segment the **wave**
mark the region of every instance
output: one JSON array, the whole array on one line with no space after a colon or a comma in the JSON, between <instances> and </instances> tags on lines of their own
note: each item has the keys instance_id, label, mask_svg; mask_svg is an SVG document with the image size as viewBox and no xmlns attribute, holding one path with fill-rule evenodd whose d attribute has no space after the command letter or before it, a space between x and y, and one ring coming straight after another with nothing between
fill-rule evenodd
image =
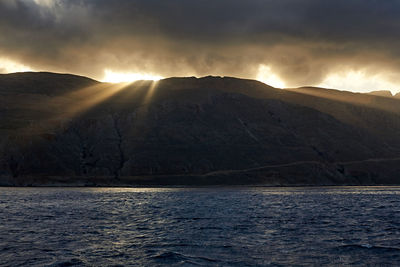
<instances>
[{"instance_id":1,"label":"wave","mask_svg":"<svg viewBox=\"0 0 400 267\"><path fill-rule=\"evenodd\" d=\"M165 252L163 252L153 257L152 258L157 261L162 261L162 262L167 264L178 263L190 264L195 265L207 265L206 262L210 263L214 262L215 263L220 261L216 259L213 259L201 256L188 256L180 253L169 251Z\"/></svg>"},{"instance_id":2,"label":"wave","mask_svg":"<svg viewBox=\"0 0 400 267\"><path fill-rule=\"evenodd\" d=\"M338 247L339 249L352 250L366 250L377 251L384 252L382 251L391 252L398 252L400 251L400 247L380 246L368 244L351 244L349 245L343 245Z\"/></svg>"},{"instance_id":3,"label":"wave","mask_svg":"<svg viewBox=\"0 0 400 267\"><path fill-rule=\"evenodd\" d=\"M73 258L71 259L55 262L49 265L45 265L45 266L50 267L60 267L77 266L85 266L85 263L81 260L77 258Z\"/></svg>"}]
</instances>

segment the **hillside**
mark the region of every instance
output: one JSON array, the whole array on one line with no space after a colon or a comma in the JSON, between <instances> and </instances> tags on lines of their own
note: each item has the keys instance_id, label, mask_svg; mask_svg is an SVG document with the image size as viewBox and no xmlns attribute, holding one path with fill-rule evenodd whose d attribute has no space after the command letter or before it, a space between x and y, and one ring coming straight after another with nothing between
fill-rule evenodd
<instances>
[{"instance_id":1,"label":"hillside","mask_svg":"<svg viewBox=\"0 0 400 267\"><path fill-rule=\"evenodd\" d=\"M130 84L112 84L102 83L80 76L45 73L17 73L0 76L0 183L4 185L195 185L218 184L303 185L372 184L400 184L399 170L400 150L400 99L379 94L364 94L310 87L291 89L276 89L257 81L227 77L181 78L168 78L158 82L140 81Z\"/></svg>"}]
</instances>

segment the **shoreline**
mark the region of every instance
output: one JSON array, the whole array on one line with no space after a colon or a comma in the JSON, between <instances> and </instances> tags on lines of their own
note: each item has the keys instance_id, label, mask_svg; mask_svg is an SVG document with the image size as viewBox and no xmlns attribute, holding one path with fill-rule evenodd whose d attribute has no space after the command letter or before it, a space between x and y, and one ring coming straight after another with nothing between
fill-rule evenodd
<instances>
[{"instance_id":1,"label":"shoreline","mask_svg":"<svg viewBox=\"0 0 400 267\"><path fill-rule=\"evenodd\" d=\"M280 185L266 184L167 184L153 184L149 185L137 184L89 184L85 185L79 184L74 184L46 184L24 185L20 185L0 184L0 188L248 188L315 188L329 188L352 187L396 187L400 187L400 184L284 184Z\"/></svg>"}]
</instances>

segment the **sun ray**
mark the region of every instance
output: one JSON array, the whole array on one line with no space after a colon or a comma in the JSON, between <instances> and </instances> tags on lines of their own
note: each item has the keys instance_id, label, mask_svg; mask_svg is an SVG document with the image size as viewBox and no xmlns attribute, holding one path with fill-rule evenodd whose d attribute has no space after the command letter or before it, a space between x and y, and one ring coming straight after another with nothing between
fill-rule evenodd
<instances>
[{"instance_id":1,"label":"sun ray","mask_svg":"<svg viewBox=\"0 0 400 267\"><path fill-rule=\"evenodd\" d=\"M100 84L93 86L84 88L80 90L73 92L63 97L72 100L75 104L71 107L66 107L66 114L69 114L70 117L74 117L80 113L84 112L93 107L103 102L119 92L125 88L130 84L127 83L121 83L117 84Z\"/></svg>"},{"instance_id":2,"label":"sun ray","mask_svg":"<svg viewBox=\"0 0 400 267\"><path fill-rule=\"evenodd\" d=\"M35 131L39 133L51 132L60 125L65 122L67 122L81 115L110 98L111 97L125 89L130 84L126 83L113 84L105 83L99 83L94 85L82 88L64 95L54 97L37 105L45 107L45 110L52 110L54 114L43 118L39 123L35 124L34 130L31 126L24 130L31 131Z\"/></svg>"},{"instance_id":3,"label":"sun ray","mask_svg":"<svg viewBox=\"0 0 400 267\"><path fill-rule=\"evenodd\" d=\"M158 81L154 80L153 80L150 85L148 89L147 90L146 94L143 101L143 104L148 104L153 96L155 92L157 85Z\"/></svg>"}]
</instances>

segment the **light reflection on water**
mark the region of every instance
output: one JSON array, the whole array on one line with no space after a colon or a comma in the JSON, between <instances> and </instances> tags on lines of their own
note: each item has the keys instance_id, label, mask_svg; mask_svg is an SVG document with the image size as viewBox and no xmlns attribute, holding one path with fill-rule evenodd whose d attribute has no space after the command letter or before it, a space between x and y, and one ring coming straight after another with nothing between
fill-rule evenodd
<instances>
[{"instance_id":1,"label":"light reflection on water","mask_svg":"<svg viewBox=\"0 0 400 267\"><path fill-rule=\"evenodd\" d=\"M70 264L83 265L139 265L154 266L167 264L212 266L277 265L315 265L350 264L362 266L369 265L400 265L400 187L303 187L283 188L255 187L222 187L218 188L0 188L0 265L63 266Z\"/></svg>"}]
</instances>

